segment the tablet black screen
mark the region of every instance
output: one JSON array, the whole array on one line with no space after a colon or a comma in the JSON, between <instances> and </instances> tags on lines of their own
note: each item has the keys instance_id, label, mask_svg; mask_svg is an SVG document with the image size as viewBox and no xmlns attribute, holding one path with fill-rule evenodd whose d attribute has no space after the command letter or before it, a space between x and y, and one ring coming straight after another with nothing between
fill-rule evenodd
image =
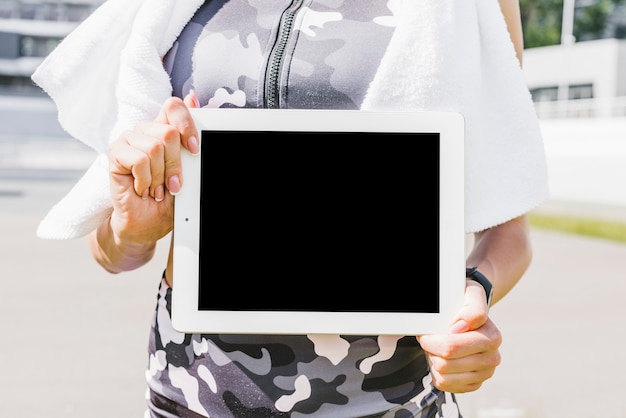
<instances>
[{"instance_id":1,"label":"tablet black screen","mask_svg":"<svg viewBox=\"0 0 626 418\"><path fill-rule=\"evenodd\" d=\"M202 131L202 167L199 310L213 310L403 312L439 313L439 219L440 155L439 134L430 133L278 132Z\"/></svg>"}]
</instances>

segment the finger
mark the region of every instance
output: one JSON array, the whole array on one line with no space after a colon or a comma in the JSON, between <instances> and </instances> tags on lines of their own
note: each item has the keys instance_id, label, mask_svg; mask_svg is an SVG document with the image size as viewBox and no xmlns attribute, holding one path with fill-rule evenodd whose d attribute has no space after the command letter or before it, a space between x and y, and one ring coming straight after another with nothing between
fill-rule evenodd
<instances>
[{"instance_id":1,"label":"finger","mask_svg":"<svg viewBox=\"0 0 626 418\"><path fill-rule=\"evenodd\" d=\"M485 352L494 351L498 349L502 342L502 337L499 331L490 319L487 323L477 330L467 332L459 334L435 334L418 336L418 340L424 351L431 355L443 358L448 360L466 357Z\"/></svg>"},{"instance_id":2,"label":"finger","mask_svg":"<svg viewBox=\"0 0 626 418\"><path fill-rule=\"evenodd\" d=\"M479 389L485 381L492 377L495 371L494 370L476 371L453 374L439 374L431 368L431 375L434 386L442 391L453 393L465 393L475 391Z\"/></svg>"},{"instance_id":3,"label":"finger","mask_svg":"<svg viewBox=\"0 0 626 418\"><path fill-rule=\"evenodd\" d=\"M200 104L199 99L193 89L190 89L189 93L185 97L183 100L186 106L191 109L194 108L201 108ZM201 137L197 136L191 136L188 140L187 147L192 154L198 154L200 150L200 146L199 142Z\"/></svg>"},{"instance_id":4,"label":"finger","mask_svg":"<svg viewBox=\"0 0 626 418\"><path fill-rule=\"evenodd\" d=\"M495 352L490 352L454 360L446 360L432 356L428 357L431 375L435 386L441 390L457 393L467 392L477 390L482 384L486 380L493 376L497 367L501 361L500 353L496 350Z\"/></svg>"},{"instance_id":5,"label":"finger","mask_svg":"<svg viewBox=\"0 0 626 418\"><path fill-rule=\"evenodd\" d=\"M184 101L178 98L170 98L164 104L156 121L172 127L176 135L166 137L165 156L165 184L168 191L173 195L179 192L183 184L181 160L180 159L180 146L181 144L193 154L199 153L199 149L198 134L192 117L187 106ZM193 98L188 100L193 102Z\"/></svg>"},{"instance_id":6,"label":"finger","mask_svg":"<svg viewBox=\"0 0 626 418\"><path fill-rule=\"evenodd\" d=\"M451 329L451 333L460 333L480 328L487 320L489 309L485 292L483 287L475 281L467 279L466 283L466 287L464 295L464 305L453 319Z\"/></svg>"},{"instance_id":7,"label":"finger","mask_svg":"<svg viewBox=\"0 0 626 418\"><path fill-rule=\"evenodd\" d=\"M119 175L132 177L133 181L133 187L136 194L145 198L149 196L151 192L151 187L154 181L153 176L152 158L147 150L153 141L149 138L137 132L126 132L121 140L113 143L109 152L109 157L110 171L113 176Z\"/></svg>"},{"instance_id":8,"label":"finger","mask_svg":"<svg viewBox=\"0 0 626 418\"><path fill-rule=\"evenodd\" d=\"M184 147L189 150L192 154L197 154L199 151L198 133L196 129L195 124L187 106L186 102L176 97L172 97L165 102L156 121L162 123L167 124L173 127L179 132L181 141ZM195 94L185 99L190 103L193 103Z\"/></svg>"},{"instance_id":9,"label":"finger","mask_svg":"<svg viewBox=\"0 0 626 418\"><path fill-rule=\"evenodd\" d=\"M130 133L125 137L128 145L146 154L148 160L151 179L149 195L159 202L164 199L168 158L167 153L178 155L180 152L180 142L178 132L172 127L168 125L156 123L145 123L137 126L135 132Z\"/></svg>"},{"instance_id":10,"label":"finger","mask_svg":"<svg viewBox=\"0 0 626 418\"><path fill-rule=\"evenodd\" d=\"M490 373L494 371L501 361L501 356L499 350L495 349L468 356L450 360L435 356L430 356L431 368L443 375L454 374L459 374L471 372L479 372Z\"/></svg>"},{"instance_id":11,"label":"finger","mask_svg":"<svg viewBox=\"0 0 626 418\"><path fill-rule=\"evenodd\" d=\"M185 104L188 108L201 108L200 103L198 98L194 90L190 89L189 93L187 94L183 100Z\"/></svg>"}]
</instances>

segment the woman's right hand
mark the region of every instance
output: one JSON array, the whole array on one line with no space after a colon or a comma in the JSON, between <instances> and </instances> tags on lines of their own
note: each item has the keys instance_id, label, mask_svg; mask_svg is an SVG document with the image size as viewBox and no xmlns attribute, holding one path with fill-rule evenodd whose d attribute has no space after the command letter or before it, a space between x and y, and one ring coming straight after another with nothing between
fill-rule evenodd
<instances>
[{"instance_id":1,"label":"woman's right hand","mask_svg":"<svg viewBox=\"0 0 626 418\"><path fill-rule=\"evenodd\" d=\"M160 113L154 121L140 124L133 130L124 133L110 146L109 155L111 190L114 210L111 219L111 226L119 239L138 243L156 241L168 234L173 228L173 195L178 193L183 183L180 153L182 145L194 154L199 152L198 133L188 108L197 106L197 98L191 93L183 100L174 97L167 100L163 105Z\"/></svg>"},{"instance_id":2,"label":"woman's right hand","mask_svg":"<svg viewBox=\"0 0 626 418\"><path fill-rule=\"evenodd\" d=\"M92 244L92 252L99 263L109 271L116 272L133 269L147 262L152 256L157 241L167 235L173 228L174 195L179 192L183 184L180 150L185 148L194 154L199 152L199 136L188 108L199 107L196 95L192 92L183 99L172 97L164 103L158 116L153 121L137 125L134 129L125 132L110 145L109 152L110 187L113 206L113 211L108 221L99 227L95 234Z\"/></svg>"}]
</instances>

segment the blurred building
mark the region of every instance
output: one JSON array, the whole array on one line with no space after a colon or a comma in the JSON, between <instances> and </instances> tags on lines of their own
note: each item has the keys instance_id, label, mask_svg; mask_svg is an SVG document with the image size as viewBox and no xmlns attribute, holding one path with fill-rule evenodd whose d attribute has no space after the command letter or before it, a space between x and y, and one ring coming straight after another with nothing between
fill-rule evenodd
<instances>
[{"instance_id":1,"label":"blurred building","mask_svg":"<svg viewBox=\"0 0 626 418\"><path fill-rule=\"evenodd\" d=\"M626 10L623 6L615 8L603 33L597 36L576 38L572 34L574 16L570 14L569 25L564 24L560 44L524 50L524 74L539 116L548 160L550 195L552 202L592 204L595 210L602 207L617 208L620 213L626 205L626 194L622 192L626 179L626 84ZM565 0L573 9L577 4L582 7L595 0Z\"/></svg>"},{"instance_id":2,"label":"blurred building","mask_svg":"<svg viewBox=\"0 0 626 418\"><path fill-rule=\"evenodd\" d=\"M528 49L524 52L524 70L526 79L541 118L572 117L626 116L626 39L606 38ZM41 90L32 83L30 76L41 60L74 28L105 0L0 0L0 96L43 96ZM606 29L609 37L625 31L626 5L619 9L625 13L615 13Z\"/></svg>"},{"instance_id":3,"label":"blurred building","mask_svg":"<svg viewBox=\"0 0 626 418\"><path fill-rule=\"evenodd\" d=\"M58 178L62 176L78 176L90 164L94 157L93 151L80 142L71 139L58 122L56 109L52 101L30 78L34 70L55 47L68 34L104 0L0 0L0 179L30 178L35 175L47 178Z\"/></svg>"},{"instance_id":4,"label":"blurred building","mask_svg":"<svg viewBox=\"0 0 626 418\"><path fill-rule=\"evenodd\" d=\"M524 68L525 76L540 118L613 118L626 116L626 3L617 0L611 4L608 17L601 28L589 31L590 16L583 13L589 7L597 4L598 0L563 0L563 7L560 44L528 49L524 50ZM577 36L573 35L576 19L586 22L588 31L580 30Z\"/></svg>"},{"instance_id":5,"label":"blurred building","mask_svg":"<svg viewBox=\"0 0 626 418\"><path fill-rule=\"evenodd\" d=\"M626 40L617 38L626 33L626 3L616 9L606 28L605 35L614 38L574 41L550 46L528 49L524 53L524 73L540 118L575 117L603 117L626 116ZM0 103L8 97L27 97L47 99L40 89L32 83L30 77L36 67L66 35L105 0L0 0ZM14 99L11 104L17 103Z\"/></svg>"},{"instance_id":6,"label":"blurred building","mask_svg":"<svg viewBox=\"0 0 626 418\"><path fill-rule=\"evenodd\" d=\"M90 14L104 0L0 0L0 95L34 96L43 94L31 81L30 77L36 67L42 60L73 28Z\"/></svg>"},{"instance_id":7,"label":"blurred building","mask_svg":"<svg viewBox=\"0 0 626 418\"><path fill-rule=\"evenodd\" d=\"M540 118L622 117L626 116L626 40L618 39L600 39L527 49L524 53L524 74Z\"/></svg>"}]
</instances>

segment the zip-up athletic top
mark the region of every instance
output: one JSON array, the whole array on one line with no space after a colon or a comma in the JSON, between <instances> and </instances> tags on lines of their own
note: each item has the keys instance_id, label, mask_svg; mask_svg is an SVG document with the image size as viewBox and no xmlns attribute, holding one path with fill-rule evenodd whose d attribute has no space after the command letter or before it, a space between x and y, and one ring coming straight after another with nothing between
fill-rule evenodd
<instances>
[{"instance_id":1,"label":"zip-up athletic top","mask_svg":"<svg viewBox=\"0 0 626 418\"><path fill-rule=\"evenodd\" d=\"M314 335L304 336L182 334L172 328L170 320L171 290L163 279L160 288L149 348L149 366L146 374L150 390L148 401L151 417L333 417L460 417L454 396L437 390L432 385L425 356L415 337ZM358 109L394 31L394 17L385 0L212 0L205 3L188 24L163 61L171 77L174 95L183 97L193 88L203 107L303 108L322 109ZM237 293L221 294L216 284L215 298L239 297Z\"/></svg>"},{"instance_id":2,"label":"zip-up athletic top","mask_svg":"<svg viewBox=\"0 0 626 418\"><path fill-rule=\"evenodd\" d=\"M215 0L205 3L189 23L165 59L166 68L171 75L175 95L183 97L193 87L203 107L231 107L356 109L361 103L393 32L393 15L384 2L368 0L364 1L334 0L232 1Z\"/></svg>"}]
</instances>

